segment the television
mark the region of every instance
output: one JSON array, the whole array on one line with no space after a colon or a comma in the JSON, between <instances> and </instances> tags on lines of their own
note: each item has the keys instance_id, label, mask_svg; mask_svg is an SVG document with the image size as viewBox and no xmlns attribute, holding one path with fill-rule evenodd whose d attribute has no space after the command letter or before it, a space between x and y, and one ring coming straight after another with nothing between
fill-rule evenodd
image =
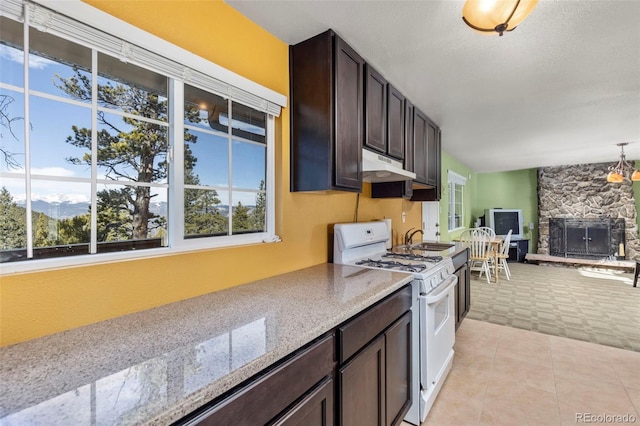
<instances>
[{"instance_id":1,"label":"television","mask_svg":"<svg viewBox=\"0 0 640 426\"><path fill-rule=\"evenodd\" d=\"M506 236L510 229L512 230L512 239L524 239L524 223L523 214L521 209L487 209L485 212L485 225L493 229L498 236Z\"/></svg>"}]
</instances>

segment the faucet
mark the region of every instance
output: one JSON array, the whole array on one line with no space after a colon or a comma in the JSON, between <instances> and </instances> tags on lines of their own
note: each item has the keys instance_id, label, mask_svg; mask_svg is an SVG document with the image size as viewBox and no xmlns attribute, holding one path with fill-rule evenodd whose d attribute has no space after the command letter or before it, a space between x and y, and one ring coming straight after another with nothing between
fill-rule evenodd
<instances>
[{"instance_id":1,"label":"faucet","mask_svg":"<svg viewBox=\"0 0 640 426\"><path fill-rule=\"evenodd\" d=\"M412 244L412 239L416 233L420 233L424 236L424 232L420 229L410 228L405 234L404 241L405 245L409 245Z\"/></svg>"}]
</instances>

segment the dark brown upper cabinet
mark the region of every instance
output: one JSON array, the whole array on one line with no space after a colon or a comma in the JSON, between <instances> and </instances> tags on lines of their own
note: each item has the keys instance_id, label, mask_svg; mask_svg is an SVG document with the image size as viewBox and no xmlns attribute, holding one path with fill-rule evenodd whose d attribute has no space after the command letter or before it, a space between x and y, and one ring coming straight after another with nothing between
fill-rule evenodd
<instances>
[{"instance_id":1,"label":"dark brown upper cabinet","mask_svg":"<svg viewBox=\"0 0 640 426\"><path fill-rule=\"evenodd\" d=\"M405 113L404 116L405 121L404 125L405 147L405 151L404 166L406 170L413 172L414 170L414 137L413 133L414 123L414 105L407 99L405 99L404 106ZM405 198L410 198L413 194L413 180L403 181L404 189L401 196Z\"/></svg>"},{"instance_id":2,"label":"dark brown upper cabinet","mask_svg":"<svg viewBox=\"0 0 640 426\"><path fill-rule=\"evenodd\" d=\"M398 90L389 83L387 85L388 92L387 95L387 154L402 161L405 157L405 96Z\"/></svg>"},{"instance_id":3,"label":"dark brown upper cabinet","mask_svg":"<svg viewBox=\"0 0 640 426\"><path fill-rule=\"evenodd\" d=\"M439 129L431 120L427 120L427 150L426 159L427 163L426 174L426 184L436 187L439 174L439 164L440 160L439 149Z\"/></svg>"},{"instance_id":4,"label":"dark brown upper cabinet","mask_svg":"<svg viewBox=\"0 0 640 426\"><path fill-rule=\"evenodd\" d=\"M364 60L334 32L330 30L290 47L291 136L291 155L290 159L291 175L290 191L314 191L337 190L361 192L362 184L362 155L364 120L363 108L364 102Z\"/></svg>"},{"instance_id":5,"label":"dark brown upper cabinet","mask_svg":"<svg viewBox=\"0 0 640 426\"><path fill-rule=\"evenodd\" d=\"M387 154L387 135L386 130L387 118L386 114L387 110L387 82L381 74L377 72L374 68L367 64L365 66L365 146L382 154Z\"/></svg>"},{"instance_id":6,"label":"dark brown upper cabinet","mask_svg":"<svg viewBox=\"0 0 640 426\"><path fill-rule=\"evenodd\" d=\"M416 163L419 163L424 172L419 176L421 180L416 179L411 198L412 201L439 201L441 198L441 132L438 126L434 122L427 118L424 121L424 114L422 114L419 119L421 128L425 130L420 132L420 148L421 156L419 159L416 149ZM422 157L422 152L426 152L426 157Z\"/></svg>"},{"instance_id":7,"label":"dark brown upper cabinet","mask_svg":"<svg viewBox=\"0 0 640 426\"><path fill-rule=\"evenodd\" d=\"M428 149L427 145L428 131L429 126L428 125L429 119L422 111L414 107L414 171L416 174L414 181L419 184L427 184L427 161Z\"/></svg>"}]
</instances>

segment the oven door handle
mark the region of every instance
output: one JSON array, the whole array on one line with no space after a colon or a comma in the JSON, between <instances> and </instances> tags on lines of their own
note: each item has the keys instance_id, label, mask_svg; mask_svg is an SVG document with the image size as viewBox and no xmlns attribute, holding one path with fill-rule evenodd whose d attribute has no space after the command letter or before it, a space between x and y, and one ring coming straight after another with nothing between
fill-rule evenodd
<instances>
[{"instance_id":1,"label":"oven door handle","mask_svg":"<svg viewBox=\"0 0 640 426\"><path fill-rule=\"evenodd\" d=\"M447 296L449 291L451 287L457 283L457 275L452 275L444 281L444 282L438 287L442 289L437 293L424 296L426 300L427 304L433 304L438 302Z\"/></svg>"}]
</instances>

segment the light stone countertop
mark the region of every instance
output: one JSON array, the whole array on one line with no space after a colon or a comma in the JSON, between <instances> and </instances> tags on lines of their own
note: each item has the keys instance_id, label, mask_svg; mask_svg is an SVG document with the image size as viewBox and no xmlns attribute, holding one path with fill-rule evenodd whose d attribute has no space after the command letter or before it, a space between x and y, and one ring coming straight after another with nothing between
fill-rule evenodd
<instances>
[{"instance_id":1,"label":"light stone countertop","mask_svg":"<svg viewBox=\"0 0 640 426\"><path fill-rule=\"evenodd\" d=\"M285 274L18 344L0 349L0 422L3 426L20 425L127 425L146 424L165 425L177 420L318 337L411 281L412 274L329 264L323 264Z\"/></svg>"}]
</instances>

